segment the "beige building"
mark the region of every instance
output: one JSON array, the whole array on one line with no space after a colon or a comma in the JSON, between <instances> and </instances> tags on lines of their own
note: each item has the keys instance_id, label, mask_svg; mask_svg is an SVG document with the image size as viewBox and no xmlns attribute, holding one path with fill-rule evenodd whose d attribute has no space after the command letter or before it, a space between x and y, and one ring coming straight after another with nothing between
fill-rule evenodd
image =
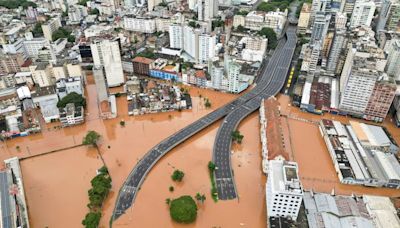
<instances>
[{"instance_id":1,"label":"beige building","mask_svg":"<svg viewBox=\"0 0 400 228\"><path fill-rule=\"evenodd\" d=\"M239 25L241 26L245 26L245 16L241 15L235 15L233 19L233 25L236 29Z\"/></svg>"},{"instance_id":2,"label":"beige building","mask_svg":"<svg viewBox=\"0 0 400 228\"><path fill-rule=\"evenodd\" d=\"M20 100L19 99L15 88L7 88L5 89L1 89L0 92L0 108L5 108L14 105L18 105L20 104Z\"/></svg>"},{"instance_id":3,"label":"beige building","mask_svg":"<svg viewBox=\"0 0 400 228\"><path fill-rule=\"evenodd\" d=\"M52 18L44 24L42 26L43 34L46 39L50 41L53 41L52 38L53 33L61 27L61 22L59 18L57 17L53 18Z\"/></svg>"},{"instance_id":4,"label":"beige building","mask_svg":"<svg viewBox=\"0 0 400 228\"><path fill-rule=\"evenodd\" d=\"M53 79L54 77L57 82L60 79L66 78L67 77L67 73L66 70L63 65L55 65L51 67L51 72Z\"/></svg>"},{"instance_id":5,"label":"beige building","mask_svg":"<svg viewBox=\"0 0 400 228\"><path fill-rule=\"evenodd\" d=\"M264 19L265 13L263 12L251 11L245 18L245 27L251 30L256 30L258 31L262 29L262 27L265 27Z\"/></svg>"},{"instance_id":6,"label":"beige building","mask_svg":"<svg viewBox=\"0 0 400 228\"><path fill-rule=\"evenodd\" d=\"M301 34L305 34L309 26L311 11L311 5L307 3L304 3L302 7L298 21L298 32Z\"/></svg>"},{"instance_id":7,"label":"beige building","mask_svg":"<svg viewBox=\"0 0 400 228\"><path fill-rule=\"evenodd\" d=\"M14 76L14 74L7 74L3 75L0 75L0 89L12 88L15 87L16 82Z\"/></svg>"},{"instance_id":8,"label":"beige building","mask_svg":"<svg viewBox=\"0 0 400 228\"><path fill-rule=\"evenodd\" d=\"M244 18L244 27L251 30L259 31L263 28L265 27L273 29L278 36L280 35L286 22L287 18L287 10L284 12L277 11L275 12L268 12L268 13L257 11L253 11L247 14ZM234 20L234 26L237 25L242 25L243 21L240 15L235 15Z\"/></svg>"},{"instance_id":9,"label":"beige building","mask_svg":"<svg viewBox=\"0 0 400 228\"><path fill-rule=\"evenodd\" d=\"M66 67L68 75L68 76L73 77L78 76L82 76L84 77L81 65L79 64L68 63L67 65L66 63Z\"/></svg>"},{"instance_id":10,"label":"beige building","mask_svg":"<svg viewBox=\"0 0 400 228\"><path fill-rule=\"evenodd\" d=\"M15 73L21 70L20 67L24 62L23 55L20 53L16 53L18 54L13 54L1 55L0 58L0 74Z\"/></svg>"},{"instance_id":11,"label":"beige building","mask_svg":"<svg viewBox=\"0 0 400 228\"><path fill-rule=\"evenodd\" d=\"M32 78L35 83L36 84L40 87L46 87L54 84L52 77L51 69L50 65L49 65L45 63L43 63L39 64L30 66L30 69L32 74Z\"/></svg>"}]
</instances>

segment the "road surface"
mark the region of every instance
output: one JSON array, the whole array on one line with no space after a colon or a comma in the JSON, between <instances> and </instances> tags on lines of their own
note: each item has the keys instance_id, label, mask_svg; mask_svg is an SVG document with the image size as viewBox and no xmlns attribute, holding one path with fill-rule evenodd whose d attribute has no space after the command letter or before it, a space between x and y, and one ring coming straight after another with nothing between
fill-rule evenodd
<instances>
[{"instance_id":1,"label":"road surface","mask_svg":"<svg viewBox=\"0 0 400 228\"><path fill-rule=\"evenodd\" d=\"M119 192L112 216L112 221L113 221L120 217L127 209L131 207L135 199L137 193L140 189L140 187L148 173L157 162L167 153L175 147L207 127L214 123L245 103L258 95L265 90L265 88L271 80L272 75L267 72L265 68L262 68L260 76L261 78L253 89L249 92L241 96L235 100L205 116L196 121L175 133L158 144L145 154L143 158L139 161L131 172L121 188Z\"/></svg>"},{"instance_id":2,"label":"road surface","mask_svg":"<svg viewBox=\"0 0 400 228\"><path fill-rule=\"evenodd\" d=\"M226 116L218 131L214 142L213 155L213 161L216 166L215 177L219 199L224 200L235 199L237 195L231 164L231 148L232 138L231 134L237 127L242 120L260 107L261 100L276 95L280 91L284 84L287 76L296 45L297 40L296 35L296 31L294 27L288 27L286 34L286 38L281 39L268 65L262 73L267 74L272 76L262 76L263 80L265 78L269 79L267 84L263 85L264 89L256 96L236 108Z\"/></svg>"}]
</instances>

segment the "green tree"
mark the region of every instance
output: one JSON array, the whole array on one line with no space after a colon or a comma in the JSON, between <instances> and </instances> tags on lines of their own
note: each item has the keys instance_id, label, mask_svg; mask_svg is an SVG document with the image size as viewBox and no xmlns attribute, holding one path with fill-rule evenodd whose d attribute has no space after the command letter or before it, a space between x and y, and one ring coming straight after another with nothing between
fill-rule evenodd
<instances>
[{"instance_id":1,"label":"green tree","mask_svg":"<svg viewBox=\"0 0 400 228\"><path fill-rule=\"evenodd\" d=\"M156 55L155 55L153 50L146 50L142 52L136 54L135 56L143 57L153 59L157 58L156 57Z\"/></svg>"},{"instance_id":2,"label":"green tree","mask_svg":"<svg viewBox=\"0 0 400 228\"><path fill-rule=\"evenodd\" d=\"M191 223L195 221L197 217L197 206L195 202L191 196L185 195L171 201L170 206L170 215L173 220L179 223L184 223L186 224Z\"/></svg>"},{"instance_id":3,"label":"green tree","mask_svg":"<svg viewBox=\"0 0 400 228\"><path fill-rule=\"evenodd\" d=\"M160 5L158 6L167 7L168 5L168 3L164 0L158 4Z\"/></svg>"},{"instance_id":4,"label":"green tree","mask_svg":"<svg viewBox=\"0 0 400 228\"><path fill-rule=\"evenodd\" d=\"M68 35L67 37L67 41L73 43L75 42L76 38L76 37L72 35Z\"/></svg>"},{"instance_id":5,"label":"green tree","mask_svg":"<svg viewBox=\"0 0 400 228\"><path fill-rule=\"evenodd\" d=\"M213 20L212 23L212 30L213 30L218 27L223 27L224 25L224 21L220 20L222 19L216 19L218 20Z\"/></svg>"},{"instance_id":6,"label":"green tree","mask_svg":"<svg viewBox=\"0 0 400 228\"><path fill-rule=\"evenodd\" d=\"M196 200L202 203L204 203L204 202L206 198L207 197L203 194L200 194L198 191L195 196Z\"/></svg>"},{"instance_id":7,"label":"green tree","mask_svg":"<svg viewBox=\"0 0 400 228\"><path fill-rule=\"evenodd\" d=\"M91 181L92 188L88 191L89 201L88 207L90 211L82 222L83 225L88 228L97 228L101 217L100 209L111 188L111 178L109 175L107 167L104 166L98 169L98 174ZM90 132L89 131L88 136Z\"/></svg>"},{"instance_id":8,"label":"green tree","mask_svg":"<svg viewBox=\"0 0 400 228\"><path fill-rule=\"evenodd\" d=\"M80 0L78 3L78 4L83 6L87 6L87 2L90 0Z\"/></svg>"},{"instance_id":9,"label":"green tree","mask_svg":"<svg viewBox=\"0 0 400 228\"><path fill-rule=\"evenodd\" d=\"M125 121L123 120L120 121L120 126L124 127L125 125Z\"/></svg>"},{"instance_id":10,"label":"green tree","mask_svg":"<svg viewBox=\"0 0 400 228\"><path fill-rule=\"evenodd\" d=\"M83 225L87 228L97 228L99 224L101 216L101 212L88 212L90 213L86 214L85 218L82 222L82 226Z\"/></svg>"},{"instance_id":11,"label":"green tree","mask_svg":"<svg viewBox=\"0 0 400 228\"><path fill-rule=\"evenodd\" d=\"M276 10L274 9L276 8L272 5L266 2L262 2L257 8L257 10L267 12Z\"/></svg>"},{"instance_id":12,"label":"green tree","mask_svg":"<svg viewBox=\"0 0 400 228\"><path fill-rule=\"evenodd\" d=\"M211 106L211 102L208 100L210 99L206 99L205 103L205 107L208 108L212 107Z\"/></svg>"},{"instance_id":13,"label":"green tree","mask_svg":"<svg viewBox=\"0 0 400 228\"><path fill-rule=\"evenodd\" d=\"M240 10L235 14L238 15L246 16L249 12L245 10Z\"/></svg>"},{"instance_id":14,"label":"green tree","mask_svg":"<svg viewBox=\"0 0 400 228\"><path fill-rule=\"evenodd\" d=\"M299 45L301 46L309 42L308 40L303 37L302 36L299 40Z\"/></svg>"},{"instance_id":15,"label":"green tree","mask_svg":"<svg viewBox=\"0 0 400 228\"><path fill-rule=\"evenodd\" d=\"M184 172L180 170L176 169L171 176L172 180L175 181L180 182L182 181L184 176Z\"/></svg>"},{"instance_id":16,"label":"green tree","mask_svg":"<svg viewBox=\"0 0 400 228\"><path fill-rule=\"evenodd\" d=\"M96 8L95 8L91 10L90 10L89 14L94 15L100 15L100 11Z\"/></svg>"},{"instance_id":17,"label":"green tree","mask_svg":"<svg viewBox=\"0 0 400 228\"><path fill-rule=\"evenodd\" d=\"M275 49L275 48L277 45L277 36L273 29L265 27L258 32L259 35L264 36L268 39L268 48L271 49Z\"/></svg>"},{"instance_id":18,"label":"green tree","mask_svg":"<svg viewBox=\"0 0 400 228\"><path fill-rule=\"evenodd\" d=\"M242 25L238 25L236 29L236 31L241 32L245 32L246 30Z\"/></svg>"},{"instance_id":19,"label":"green tree","mask_svg":"<svg viewBox=\"0 0 400 228\"><path fill-rule=\"evenodd\" d=\"M42 24L43 23L39 22L38 23L37 22L33 28L32 32L35 37L39 37L43 35L42 26L41 28Z\"/></svg>"},{"instance_id":20,"label":"green tree","mask_svg":"<svg viewBox=\"0 0 400 228\"><path fill-rule=\"evenodd\" d=\"M108 170L106 166L102 166L99 170L98 168L98 172L101 174L106 175L110 174L108 172Z\"/></svg>"},{"instance_id":21,"label":"green tree","mask_svg":"<svg viewBox=\"0 0 400 228\"><path fill-rule=\"evenodd\" d=\"M21 6L24 8L22 9L26 9L30 6L34 7L32 8L37 8L37 4L33 2L25 0L7 0L9 1L4 0L0 0L0 7L4 7L8 9L15 9Z\"/></svg>"},{"instance_id":22,"label":"green tree","mask_svg":"<svg viewBox=\"0 0 400 228\"><path fill-rule=\"evenodd\" d=\"M287 9L289 5L292 0L271 0L268 2L262 2L257 8L257 10L267 12L271 11L275 11L278 9L281 11L283 11Z\"/></svg>"},{"instance_id":23,"label":"green tree","mask_svg":"<svg viewBox=\"0 0 400 228\"><path fill-rule=\"evenodd\" d=\"M97 143L100 138L100 134L99 134L95 131L88 131L88 132L84 138L83 139L82 143L85 145L90 145L97 146Z\"/></svg>"},{"instance_id":24,"label":"green tree","mask_svg":"<svg viewBox=\"0 0 400 228\"><path fill-rule=\"evenodd\" d=\"M236 141L237 143L241 144L242 140L243 140L244 136L240 134L240 131L236 130L231 133L232 139L232 141Z\"/></svg>"},{"instance_id":25,"label":"green tree","mask_svg":"<svg viewBox=\"0 0 400 228\"><path fill-rule=\"evenodd\" d=\"M170 205L171 203L171 199L169 198L168 197L165 201L167 205Z\"/></svg>"},{"instance_id":26,"label":"green tree","mask_svg":"<svg viewBox=\"0 0 400 228\"><path fill-rule=\"evenodd\" d=\"M193 28L199 28L200 26L197 22L192 20L193 21L189 21L188 25Z\"/></svg>"},{"instance_id":27,"label":"green tree","mask_svg":"<svg viewBox=\"0 0 400 228\"><path fill-rule=\"evenodd\" d=\"M72 35L71 34L71 30L61 27L59 29L54 32L53 32L52 36L52 40L54 41L59 39L62 38L67 38L69 42L73 42L75 41L75 37Z\"/></svg>"},{"instance_id":28,"label":"green tree","mask_svg":"<svg viewBox=\"0 0 400 228\"><path fill-rule=\"evenodd\" d=\"M208 166L209 171L214 172L215 168L216 168L215 164L211 161L209 161Z\"/></svg>"},{"instance_id":29,"label":"green tree","mask_svg":"<svg viewBox=\"0 0 400 228\"><path fill-rule=\"evenodd\" d=\"M60 108L65 108L66 105L70 103L72 103L77 107L81 106L86 107L86 101L84 97L83 99L83 96L75 92L72 92L70 93L64 97L57 103L57 107Z\"/></svg>"},{"instance_id":30,"label":"green tree","mask_svg":"<svg viewBox=\"0 0 400 228\"><path fill-rule=\"evenodd\" d=\"M174 191L174 187L172 186L170 186L169 189L170 192L173 192Z\"/></svg>"}]
</instances>

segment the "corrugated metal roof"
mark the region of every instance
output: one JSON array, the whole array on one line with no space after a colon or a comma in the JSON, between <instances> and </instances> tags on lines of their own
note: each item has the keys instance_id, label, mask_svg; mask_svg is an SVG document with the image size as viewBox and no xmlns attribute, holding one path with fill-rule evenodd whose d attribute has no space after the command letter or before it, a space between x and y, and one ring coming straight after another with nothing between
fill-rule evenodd
<instances>
[{"instance_id":1,"label":"corrugated metal roof","mask_svg":"<svg viewBox=\"0 0 400 228\"><path fill-rule=\"evenodd\" d=\"M374 226L371 220L365 212L367 211L365 204L356 202L354 198L345 196L332 196L328 194L316 193L312 196L310 192L305 192L303 198L307 216L308 223L310 228L347 228L351 227L366 228L373 228Z\"/></svg>"},{"instance_id":2,"label":"corrugated metal roof","mask_svg":"<svg viewBox=\"0 0 400 228\"><path fill-rule=\"evenodd\" d=\"M390 146L391 142L382 128L382 127L372 125L362 124L362 127L368 138L372 146Z\"/></svg>"}]
</instances>

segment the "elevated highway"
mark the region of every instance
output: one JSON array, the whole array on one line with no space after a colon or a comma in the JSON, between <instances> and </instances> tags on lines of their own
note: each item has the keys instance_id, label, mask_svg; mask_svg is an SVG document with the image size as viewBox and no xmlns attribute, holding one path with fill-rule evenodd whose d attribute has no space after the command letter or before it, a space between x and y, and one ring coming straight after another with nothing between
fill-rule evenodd
<instances>
[{"instance_id":1,"label":"elevated highway","mask_svg":"<svg viewBox=\"0 0 400 228\"><path fill-rule=\"evenodd\" d=\"M268 72L271 68L271 64L275 65L280 63L273 59L268 64L266 68L264 65L259 76L261 77L256 86L249 92L241 96L235 100L212 112L203 117L182 129L165 139L147 152L130 173L119 192L112 216L112 221L113 221L120 217L127 209L131 207L140 188L147 175L152 168L161 158L175 147L188 139L194 135L222 118L231 112L240 108L241 112L246 112L255 107L255 103L254 98L259 96L261 93L269 94L274 91L280 82L280 80L273 80L273 75ZM281 53L280 49L285 47L284 46L287 42L286 38L282 38L283 42L280 42L275 52ZM273 88L269 89L266 87L273 86ZM284 60L290 63L290 59ZM266 89L271 90L271 92L267 92Z\"/></svg>"}]
</instances>

